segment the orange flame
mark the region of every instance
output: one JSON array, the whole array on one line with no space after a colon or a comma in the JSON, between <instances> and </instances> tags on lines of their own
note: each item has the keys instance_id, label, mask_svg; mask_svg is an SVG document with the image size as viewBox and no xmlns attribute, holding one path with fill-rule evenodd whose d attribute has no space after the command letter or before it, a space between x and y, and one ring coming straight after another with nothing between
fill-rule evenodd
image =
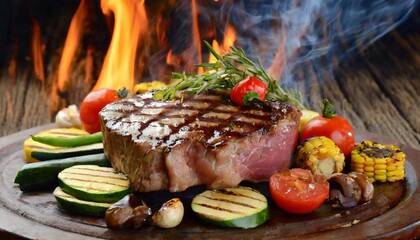
<instances>
[{"instance_id":1,"label":"orange flame","mask_svg":"<svg viewBox=\"0 0 420 240\"><path fill-rule=\"evenodd\" d=\"M32 26L32 39L31 43L32 51L32 55L34 67L35 76L43 83L44 83L45 77L44 69L43 54L43 46L41 38L41 32L39 22L34 18L33 17Z\"/></svg>"},{"instance_id":2,"label":"orange flame","mask_svg":"<svg viewBox=\"0 0 420 240\"><path fill-rule=\"evenodd\" d=\"M105 57L104 63L99 77L97 82L93 89L108 88L119 89L125 87L131 90L135 81L134 76L136 55L138 42L140 37L145 35L147 29L148 21L143 0L139 1L133 0L101 0L101 7L104 14L110 16L113 12L115 24L109 49Z\"/></svg>"},{"instance_id":3,"label":"orange flame","mask_svg":"<svg viewBox=\"0 0 420 240\"><path fill-rule=\"evenodd\" d=\"M169 65L175 66L179 66L181 63L181 59L179 57L175 56L172 54L172 50L170 50L167 55L166 58L166 63Z\"/></svg>"},{"instance_id":4,"label":"orange flame","mask_svg":"<svg viewBox=\"0 0 420 240\"><path fill-rule=\"evenodd\" d=\"M212 44L212 48L220 55L223 55L225 52L229 52L231 47L233 46L236 40L236 33L233 27L229 25L228 26L226 30L221 47L219 44L216 40L213 40ZM215 63L217 59L211 54L210 54L208 63Z\"/></svg>"},{"instance_id":5,"label":"orange flame","mask_svg":"<svg viewBox=\"0 0 420 240\"><path fill-rule=\"evenodd\" d=\"M192 0L191 3L192 25L192 29L191 44L183 53L178 55L174 54L172 50L169 50L166 59L167 64L173 67L176 71L180 71L193 72L195 63L202 63L201 39L199 26L198 21L198 13L197 4L196 0ZM197 70L197 73L203 73L204 69L200 66Z\"/></svg>"},{"instance_id":6,"label":"orange flame","mask_svg":"<svg viewBox=\"0 0 420 240\"><path fill-rule=\"evenodd\" d=\"M82 0L79 5L78 9L72 19L61 58L58 73L58 82L57 86L59 92L64 92L66 91L69 79L71 67L82 37L85 30L84 23L88 16L88 11L90 2L87 0Z\"/></svg>"},{"instance_id":7,"label":"orange flame","mask_svg":"<svg viewBox=\"0 0 420 240\"><path fill-rule=\"evenodd\" d=\"M192 0L192 18L193 42L193 46L195 46L195 52L197 57L196 60L199 63L203 62L202 61L201 43L200 32L199 33L198 18L197 5L196 0ZM204 73L204 69L200 67L200 68L197 69L197 73ZM192 64L188 64L191 66L193 66L193 62ZM193 59L195 58L191 58L189 59Z\"/></svg>"},{"instance_id":8,"label":"orange flame","mask_svg":"<svg viewBox=\"0 0 420 240\"><path fill-rule=\"evenodd\" d=\"M158 44L161 49L165 48L166 46L166 42L167 38L166 34L166 30L168 27L168 22L164 19L162 15L158 15L157 17L156 24L156 32Z\"/></svg>"},{"instance_id":9,"label":"orange flame","mask_svg":"<svg viewBox=\"0 0 420 240\"><path fill-rule=\"evenodd\" d=\"M230 47L231 47L235 44L236 38L236 33L233 27L229 25L228 25L225 33L222 45L222 50L227 52L230 51Z\"/></svg>"},{"instance_id":10,"label":"orange flame","mask_svg":"<svg viewBox=\"0 0 420 240\"><path fill-rule=\"evenodd\" d=\"M286 40L286 34L282 34L282 36L280 40L279 48L276 54L275 55L270 67L268 68L268 72L272 75L277 79L279 79L283 71L285 64L285 57L284 59ZM282 29L284 33L285 32L284 30L285 28L283 27Z\"/></svg>"}]
</instances>

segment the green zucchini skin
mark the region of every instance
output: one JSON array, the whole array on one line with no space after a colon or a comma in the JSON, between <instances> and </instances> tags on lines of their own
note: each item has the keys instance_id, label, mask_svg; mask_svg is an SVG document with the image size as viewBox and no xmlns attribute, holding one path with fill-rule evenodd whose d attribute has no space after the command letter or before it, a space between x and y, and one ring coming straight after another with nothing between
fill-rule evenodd
<instances>
[{"instance_id":1,"label":"green zucchini skin","mask_svg":"<svg viewBox=\"0 0 420 240\"><path fill-rule=\"evenodd\" d=\"M111 206L111 203L103 203L91 202L78 199L72 196L67 194L58 187L54 190L53 194L57 201L60 208L67 212L79 215L93 217L104 217L107 209Z\"/></svg>"},{"instance_id":2,"label":"green zucchini skin","mask_svg":"<svg viewBox=\"0 0 420 240\"><path fill-rule=\"evenodd\" d=\"M102 141L102 132L96 132L98 133L89 134L75 137L67 138L57 137L45 136L41 136L31 135L31 138L35 141L46 144L54 146L63 147L75 147L93 144L96 143L101 143Z\"/></svg>"},{"instance_id":3,"label":"green zucchini skin","mask_svg":"<svg viewBox=\"0 0 420 240\"><path fill-rule=\"evenodd\" d=\"M79 166L74 166L70 168L66 169L59 173L58 177L59 181L59 185L62 190L67 193L79 199L89 201L107 203L115 202L121 199L125 196L130 193L130 185L129 181L125 176L114 173L114 174L119 176L119 180L114 180L107 176L102 176L95 170L101 171L100 167L96 166L85 165L84 168L94 168L89 171L82 174L81 175L73 172L70 178L67 177L69 172L72 172L73 169L79 168ZM122 181L123 186L112 187L112 181ZM108 185L107 190L105 191L97 192L93 189L99 189L103 185ZM90 181L89 189L80 186L80 184L86 183ZM111 168L101 168L106 169L113 172L115 171ZM111 182L111 186L107 183L103 182ZM95 179L96 176L99 179Z\"/></svg>"},{"instance_id":4,"label":"green zucchini skin","mask_svg":"<svg viewBox=\"0 0 420 240\"><path fill-rule=\"evenodd\" d=\"M102 154L97 154L68 158L52 160L48 161L25 164L18 172L14 180L15 183L19 184L20 190L24 192L46 190L50 190L58 186L58 174L63 170L69 167L76 165L96 165L104 167L109 167L110 163L107 158L105 154L101 153Z\"/></svg>"},{"instance_id":5,"label":"green zucchini skin","mask_svg":"<svg viewBox=\"0 0 420 240\"><path fill-rule=\"evenodd\" d=\"M31 152L31 157L35 159L40 161L44 161L56 159L73 157L92 154L103 153L103 143L97 143L93 144L81 146L69 148L65 148L52 150L42 151L35 151Z\"/></svg>"},{"instance_id":6,"label":"green zucchini skin","mask_svg":"<svg viewBox=\"0 0 420 240\"><path fill-rule=\"evenodd\" d=\"M268 207L257 213L250 216L239 218L232 220L221 221L219 220L214 220L210 218L204 217L199 215L199 218L204 222L214 225L223 227L238 228L248 229L249 228L254 228L264 223L269 220L269 209Z\"/></svg>"},{"instance_id":7,"label":"green zucchini skin","mask_svg":"<svg viewBox=\"0 0 420 240\"><path fill-rule=\"evenodd\" d=\"M228 188L217 190L207 190L193 198L191 205L192 210L205 222L215 225L224 227L239 228L247 229L256 227L268 221L269 217L269 208L267 200L264 195L253 189L252 188L239 186L234 188Z\"/></svg>"}]
</instances>

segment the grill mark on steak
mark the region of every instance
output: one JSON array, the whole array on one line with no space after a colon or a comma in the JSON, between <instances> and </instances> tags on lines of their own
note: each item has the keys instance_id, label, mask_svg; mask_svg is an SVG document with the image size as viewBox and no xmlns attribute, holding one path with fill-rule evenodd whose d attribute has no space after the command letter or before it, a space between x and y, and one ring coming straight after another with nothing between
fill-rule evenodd
<instances>
[{"instance_id":1,"label":"grill mark on steak","mask_svg":"<svg viewBox=\"0 0 420 240\"><path fill-rule=\"evenodd\" d=\"M133 141L152 140L154 147L166 146L168 152L173 147L183 141L183 136L190 131L198 131L202 134L206 147L215 148L221 146L229 139L247 136L257 131L267 132L270 128L272 123L278 120L279 116L273 117L269 112L257 107L243 107L232 105L229 101L218 95L208 95L205 97L194 95L184 95L182 103L179 98L174 101L157 101L152 98L152 94L146 95L137 98L137 101L122 100L109 109L105 108L102 112L120 113L120 115L111 121L115 123L121 122L129 124L135 122L139 125L136 136L133 132ZM161 132L156 132L154 137L151 133L155 129ZM141 121L133 121L136 117ZM173 113L180 110L179 114ZM170 124L172 119L175 124ZM178 120L183 118L183 122Z\"/></svg>"},{"instance_id":2,"label":"grill mark on steak","mask_svg":"<svg viewBox=\"0 0 420 240\"><path fill-rule=\"evenodd\" d=\"M135 191L146 192L150 191L167 190L174 192L183 191L189 187L203 184L213 189L237 186L243 180L254 182L267 181L272 174L290 167L292 154L297 142L298 126L301 113L293 106L275 101L266 101L272 110L267 111L258 107L242 107L235 105L231 102L228 94L223 96L214 94L214 92L207 92L200 95L177 96L174 101L154 101L151 93L135 96L109 104L99 113L104 137L104 151L116 171L126 174L130 180Z\"/></svg>"}]
</instances>

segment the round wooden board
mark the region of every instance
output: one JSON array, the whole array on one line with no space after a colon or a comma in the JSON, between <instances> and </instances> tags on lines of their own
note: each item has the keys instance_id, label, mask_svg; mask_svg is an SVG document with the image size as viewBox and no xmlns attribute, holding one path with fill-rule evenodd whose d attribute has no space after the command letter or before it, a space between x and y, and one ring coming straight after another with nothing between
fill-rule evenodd
<instances>
[{"instance_id":1,"label":"round wooden board","mask_svg":"<svg viewBox=\"0 0 420 240\"><path fill-rule=\"evenodd\" d=\"M189 239L202 238L234 238L249 239L282 238L313 238L332 239L343 238L347 239L374 238L414 238L420 236L420 192L419 187L420 165L420 152L409 147L403 147L404 152L408 155L405 167L407 172L406 180L393 183L375 184L375 197L371 201L347 210L333 210L326 204L311 214L301 215L295 215L287 214L280 210L270 201L270 220L262 226L252 229L229 229L216 227L202 223L192 214L188 207L183 222L177 228L164 230L151 226L146 226L136 230L111 230L106 228L103 219L88 218L73 216L63 212L59 209L51 192L22 193L13 182L16 173L24 164L22 146L23 141L32 134L55 126L51 124L30 129L11 135L0 138L0 215L0 231L9 236L37 239L77 239L81 238L130 239L134 237L151 238ZM391 140L375 134L364 132L356 132L358 140L367 139L385 143L396 143ZM181 194L183 202L187 207L193 195L187 194ZM267 184L262 183L254 186L267 195ZM171 197L169 193L160 193L159 198L164 198Z\"/></svg>"}]
</instances>

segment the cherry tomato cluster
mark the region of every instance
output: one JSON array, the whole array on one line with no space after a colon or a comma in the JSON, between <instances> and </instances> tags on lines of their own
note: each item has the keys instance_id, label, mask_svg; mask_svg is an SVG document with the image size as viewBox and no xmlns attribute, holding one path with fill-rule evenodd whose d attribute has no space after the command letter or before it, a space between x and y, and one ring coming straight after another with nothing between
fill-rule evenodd
<instances>
[{"instance_id":1,"label":"cherry tomato cluster","mask_svg":"<svg viewBox=\"0 0 420 240\"><path fill-rule=\"evenodd\" d=\"M271 196L278 206L289 213L308 213L313 211L322 205L329 195L329 183L322 175L314 174L309 170L297 168L277 173L271 176L269 184ZM354 135L354 131L349 122L341 116L337 116L331 104L326 100L324 100L324 108L321 116L315 116L304 125L300 133L300 141L316 136L324 136L330 138L340 149L346 157L350 155L355 143Z\"/></svg>"}]
</instances>

